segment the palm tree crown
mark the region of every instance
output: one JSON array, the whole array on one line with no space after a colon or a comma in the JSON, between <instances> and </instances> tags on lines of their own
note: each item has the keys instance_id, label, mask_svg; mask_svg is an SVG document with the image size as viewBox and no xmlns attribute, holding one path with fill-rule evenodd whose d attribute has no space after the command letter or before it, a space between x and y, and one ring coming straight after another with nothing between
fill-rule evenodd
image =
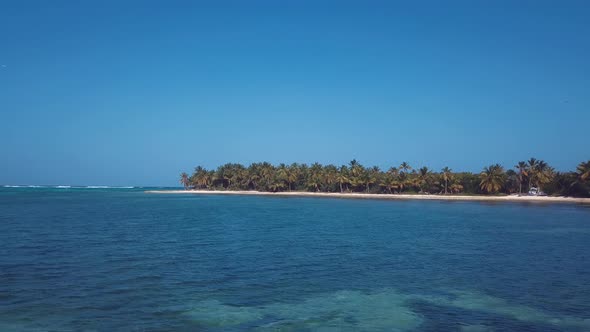
<instances>
[{"instance_id":1,"label":"palm tree crown","mask_svg":"<svg viewBox=\"0 0 590 332\"><path fill-rule=\"evenodd\" d=\"M441 177L445 184L444 187L444 193L447 194L448 183L452 176L452 172L450 168L448 167L444 167L441 172Z\"/></svg>"},{"instance_id":2,"label":"palm tree crown","mask_svg":"<svg viewBox=\"0 0 590 332\"><path fill-rule=\"evenodd\" d=\"M180 184L182 184L185 190L188 189L188 188L190 184L189 176L186 172L182 172L180 178Z\"/></svg>"},{"instance_id":3,"label":"palm tree crown","mask_svg":"<svg viewBox=\"0 0 590 332\"><path fill-rule=\"evenodd\" d=\"M484 191L488 193L495 193L499 191L502 187L504 180L504 170L502 166L498 164L494 164L484 168L484 169L480 174L480 188Z\"/></svg>"},{"instance_id":4,"label":"palm tree crown","mask_svg":"<svg viewBox=\"0 0 590 332\"><path fill-rule=\"evenodd\" d=\"M590 180L590 160L585 162L580 163L577 167L577 171L576 172L581 181L586 181Z\"/></svg>"}]
</instances>

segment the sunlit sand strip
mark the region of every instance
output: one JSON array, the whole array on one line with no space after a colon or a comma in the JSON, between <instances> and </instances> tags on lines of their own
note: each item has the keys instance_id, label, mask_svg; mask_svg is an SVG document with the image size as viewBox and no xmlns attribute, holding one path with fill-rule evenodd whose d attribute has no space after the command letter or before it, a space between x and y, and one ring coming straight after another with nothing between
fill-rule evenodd
<instances>
[{"instance_id":1,"label":"sunlit sand strip","mask_svg":"<svg viewBox=\"0 0 590 332\"><path fill-rule=\"evenodd\" d=\"M439 200L462 201L488 201L511 202L530 202L553 203L577 203L590 204L590 198L559 197L537 196L518 196L514 195L508 196L478 196L456 195L433 195L411 194L377 194L355 193L333 193L311 192L280 192L274 193L270 192L250 191L220 191L198 190L152 190L145 193L160 194L183 194L228 195L249 195L272 196L321 197L346 198L369 199L389 199L412 200Z\"/></svg>"}]
</instances>

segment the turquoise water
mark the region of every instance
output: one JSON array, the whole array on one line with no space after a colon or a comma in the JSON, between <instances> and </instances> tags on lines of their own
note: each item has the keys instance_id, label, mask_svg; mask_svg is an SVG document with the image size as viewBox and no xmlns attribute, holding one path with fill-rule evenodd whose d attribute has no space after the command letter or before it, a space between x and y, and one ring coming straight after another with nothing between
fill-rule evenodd
<instances>
[{"instance_id":1,"label":"turquoise water","mask_svg":"<svg viewBox=\"0 0 590 332\"><path fill-rule=\"evenodd\" d=\"M1 188L0 193L0 331L412 331L590 331L590 207L574 205L500 204L461 202L393 201L236 196L146 195L141 189Z\"/></svg>"}]
</instances>

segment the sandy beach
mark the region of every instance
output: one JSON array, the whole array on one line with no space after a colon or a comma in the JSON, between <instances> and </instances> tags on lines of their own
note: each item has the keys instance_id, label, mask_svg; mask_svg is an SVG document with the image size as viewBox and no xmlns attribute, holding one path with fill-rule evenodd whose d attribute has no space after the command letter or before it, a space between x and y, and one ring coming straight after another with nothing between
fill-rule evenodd
<instances>
[{"instance_id":1,"label":"sandy beach","mask_svg":"<svg viewBox=\"0 0 590 332\"><path fill-rule=\"evenodd\" d=\"M220 191L198 190L153 190L145 192L151 194L184 194L207 195L248 195L271 196L321 197L359 199L381 199L404 200L439 200L462 201L487 201L510 202L527 202L550 203L575 203L590 204L590 198L559 197L539 196L519 196L515 195L505 196L480 196L458 195L433 195L411 194L377 194L355 193L335 193L313 192L279 192L241 191Z\"/></svg>"}]
</instances>

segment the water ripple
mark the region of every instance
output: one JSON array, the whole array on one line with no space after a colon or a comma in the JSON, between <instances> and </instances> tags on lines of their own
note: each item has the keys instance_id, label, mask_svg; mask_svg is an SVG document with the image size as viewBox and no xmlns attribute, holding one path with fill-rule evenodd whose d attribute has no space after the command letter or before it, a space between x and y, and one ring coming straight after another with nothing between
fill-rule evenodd
<instances>
[{"instance_id":1,"label":"water ripple","mask_svg":"<svg viewBox=\"0 0 590 332\"><path fill-rule=\"evenodd\" d=\"M542 207L512 204L489 205L476 203L444 204L440 202L321 200L307 198L233 197L175 197L151 195L119 189L112 193L105 189L40 191L19 189L15 194L2 196L0 210L0 331L178 331L277 330L294 331L317 330L358 331L590 331L590 249L590 209L574 207Z\"/></svg>"}]
</instances>

